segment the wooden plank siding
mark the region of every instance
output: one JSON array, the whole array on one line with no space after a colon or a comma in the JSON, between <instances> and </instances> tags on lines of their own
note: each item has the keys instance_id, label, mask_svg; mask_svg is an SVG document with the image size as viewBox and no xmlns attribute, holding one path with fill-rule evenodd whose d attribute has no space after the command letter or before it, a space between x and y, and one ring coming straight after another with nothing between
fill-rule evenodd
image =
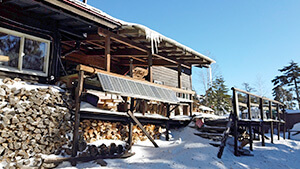
<instances>
[{"instance_id":1,"label":"wooden plank siding","mask_svg":"<svg viewBox=\"0 0 300 169\"><path fill-rule=\"evenodd\" d=\"M176 70L161 66L153 66L152 71L153 81L159 81L164 83L162 84L168 86L173 87L178 87L178 74L177 70ZM191 76L183 72L181 73L182 81L182 87L188 89L188 90L192 90L191 77Z\"/></svg>"}]
</instances>

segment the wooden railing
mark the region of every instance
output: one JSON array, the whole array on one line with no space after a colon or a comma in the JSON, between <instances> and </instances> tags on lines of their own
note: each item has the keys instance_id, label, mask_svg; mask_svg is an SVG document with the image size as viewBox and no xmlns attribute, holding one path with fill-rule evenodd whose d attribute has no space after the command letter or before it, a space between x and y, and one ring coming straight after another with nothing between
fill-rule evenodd
<instances>
[{"instance_id":1,"label":"wooden railing","mask_svg":"<svg viewBox=\"0 0 300 169\"><path fill-rule=\"evenodd\" d=\"M280 138L280 126L282 123L284 127L283 136L284 140L285 138L286 125L285 122L286 116L284 112L285 105L281 102L264 97L256 95L246 91L236 88L232 88L233 94L233 101L232 99L233 107L233 115L234 133L235 155L239 155L238 150L238 127L244 127L248 130L250 138L249 142L251 152L253 149L253 143L252 132L253 126L259 127L259 131L258 131L261 136L261 140L262 146L265 146L265 125L269 125L271 130L271 143L273 143L274 125L277 125L278 137L278 141ZM258 107L259 115L255 117L252 113L252 107ZM243 97L246 103L239 101L239 94L244 94L245 96ZM243 113L246 109L248 114ZM275 110L276 114L273 114L273 110ZM267 112L264 111L269 111Z\"/></svg>"}]
</instances>

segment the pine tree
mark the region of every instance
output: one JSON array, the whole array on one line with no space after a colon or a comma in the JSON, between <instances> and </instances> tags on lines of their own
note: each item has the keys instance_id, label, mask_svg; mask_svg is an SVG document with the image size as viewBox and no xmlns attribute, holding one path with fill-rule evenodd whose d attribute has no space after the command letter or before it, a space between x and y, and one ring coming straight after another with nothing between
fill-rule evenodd
<instances>
[{"instance_id":1,"label":"pine tree","mask_svg":"<svg viewBox=\"0 0 300 169\"><path fill-rule=\"evenodd\" d=\"M276 86L272 89L274 90L279 87L287 87L291 92L291 90L295 91L296 97L297 98L293 100L295 100L298 102L299 110L300 108L300 101L299 94L300 76L300 69L298 65L293 61L291 61L290 65L284 67L284 68L278 70L284 74L280 76L276 76L272 81L272 83Z\"/></svg>"},{"instance_id":2,"label":"pine tree","mask_svg":"<svg viewBox=\"0 0 300 169\"><path fill-rule=\"evenodd\" d=\"M288 109L292 109L295 105L295 103L293 101L293 93L292 95L291 91L285 89L281 86L278 86L272 89L273 91L274 100L280 101L280 102L284 103L287 107Z\"/></svg>"},{"instance_id":3,"label":"pine tree","mask_svg":"<svg viewBox=\"0 0 300 169\"><path fill-rule=\"evenodd\" d=\"M216 114L221 115L224 113L224 109L226 111L230 111L231 107L230 95L228 95L228 93L229 89L226 86L223 77L217 77L213 82L213 86L206 91L206 96L207 106L208 106L214 109Z\"/></svg>"}]
</instances>

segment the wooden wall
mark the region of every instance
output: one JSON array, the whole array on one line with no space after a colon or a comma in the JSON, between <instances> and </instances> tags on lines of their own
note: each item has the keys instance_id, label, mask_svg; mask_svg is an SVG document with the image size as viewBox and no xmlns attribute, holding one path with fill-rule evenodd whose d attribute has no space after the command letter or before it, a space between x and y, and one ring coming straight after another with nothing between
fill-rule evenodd
<instances>
[{"instance_id":1,"label":"wooden wall","mask_svg":"<svg viewBox=\"0 0 300 169\"><path fill-rule=\"evenodd\" d=\"M161 66L153 66L153 80L155 81L159 81L163 82L164 85L174 87L178 87L178 74L177 70ZM183 72L182 73L182 87L189 89L187 90L192 90L191 77L191 76Z\"/></svg>"}]
</instances>

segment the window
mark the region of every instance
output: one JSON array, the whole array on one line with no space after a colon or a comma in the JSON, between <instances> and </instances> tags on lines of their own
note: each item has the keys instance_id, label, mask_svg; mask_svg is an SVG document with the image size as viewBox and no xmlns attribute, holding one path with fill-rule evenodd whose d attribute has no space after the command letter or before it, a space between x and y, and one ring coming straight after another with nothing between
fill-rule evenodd
<instances>
[{"instance_id":1,"label":"window","mask_svg":"<svg viewBox=\"0 0 300 169\"><path fill-rule=\"evenodd\" d=\"M50 41L22 33L3 28L0 27L0 70L5 71L10 71L14 72L34 75L43 76L47 76L48 72L48 67L50 47Z\"/></svg>"}]
</instances>

